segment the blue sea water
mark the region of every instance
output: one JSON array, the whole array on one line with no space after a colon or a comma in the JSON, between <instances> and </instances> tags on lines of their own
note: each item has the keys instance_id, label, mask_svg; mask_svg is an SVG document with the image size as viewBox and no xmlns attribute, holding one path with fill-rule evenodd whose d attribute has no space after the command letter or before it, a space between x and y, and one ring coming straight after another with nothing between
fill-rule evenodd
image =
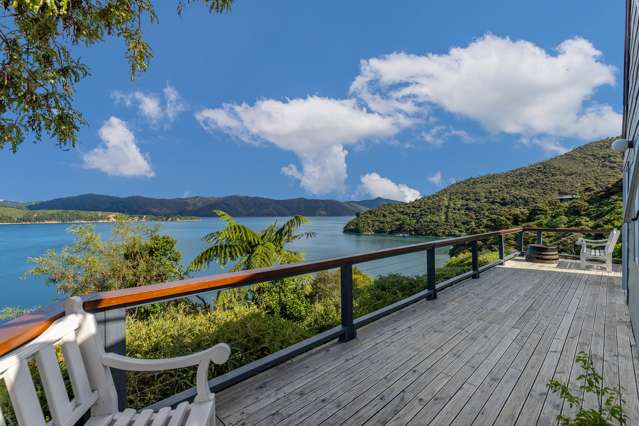
<instances>
[{"instance_id":1,"label":"blue sea water","mask_svg":"<svg viewBox=\"0 0 639 426\"><path fill-rule=\"evenodd\" d=\"M30 224L28 225L0 225L0 308L9 306L26 308L46 304L61 296L56 293L54 288L46 284L46 280L42 277L25 276L25 272L34 266L27 258L44 255L48 249L58 250L74 241L72 236L67 230L70 224ZM317 260L361 253L418 242L432 240L427 237L410 237L377 235L369 236L365 235L343 234L342 227L352 217L312 217L309 224L303 226L302 231L316 233L315 238L297 241L289 247L304 253L306 260ZM201 239L204 234L223 228L223 222L214 218L208 218L197 221L171 222L159 223L161 233L173 236L178 241L178 247L182 254L182 263L186 265L206 246ZM405 274L422 274L425 270L425 253L415 253L392 258L379 260L358 265L359 268L372 275L379 275L393 272ZM238 221L256 230L261 230L276 220L281 223L287 218L262 217L264 218L239 218ZM97 231L105 238L109 237L112 225L107 223L99 223L94 225ZM224 270L213 264L208 270L198 272L195 276L219 273ZM437 265L444 263L448 257L446 249L437 252Z\"/></svg>"}]
</instances>

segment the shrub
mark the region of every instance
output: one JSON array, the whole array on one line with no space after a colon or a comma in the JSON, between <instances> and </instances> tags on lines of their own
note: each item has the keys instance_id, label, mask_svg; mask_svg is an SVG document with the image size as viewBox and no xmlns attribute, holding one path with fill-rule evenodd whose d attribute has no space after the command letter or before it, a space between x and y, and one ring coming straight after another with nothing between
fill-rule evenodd
<instances>
[{"instance_id":1,"label":"shrub","mask_svg":"<svg viewBox=\"0 0 639 426\"><path fill-rule=\"evenodd\" d=\"M305 329L312 331L315 334L338 325L341 321L341 313L340 300L337 296L333 298L326 299L319 303L312 304L307 316L302 323Z\"/></svg>"},{"instance_id":2,"label":"shrub","mask_svg":"<svg viewBox=\"0 0 639 426\"><path fill-rule=\"evenodd\" d=\"M372 284L362 289L354 301L354 306L355 316L361 316L408 297L426 288L426 278L424 275L414 277L397 274L376 277Z\"/></svg>"},{"instance_id":3,"label":"shrub","mask_svg":"<svg viewBox=\"0 0 639 426\"><path fill-rule=\"evenodd\" d=\"M177 304L166 308L156 315L143 319L127 316L127 354L132 357L145 358L163 358L184 355L208 348L220 342L227 342L232 348L230 360L223 365L214 367L212 376L216 376L285 348L314 334L300 324L280 317L270 315L253 306L239 306L232 310L212 312L194 309L192 304ZM140 408L194 386L195 368L153 373L129 373L129 406Z\"/></svg>"},{"instance_id":4,"label":"shrub","mask_svg":"<svg viewBox=\"0 0 639 426\"><path fill-rule=\"evenodd\" d=\"M465 251L450 258L443 267L437 268L436 274L437 282L441 282L471 270L472 259L471 259L471 251ZM483 266L498 261L498 254L494 252L484 251L479 254L479 266Z\"/></svg>"},{"instance_id":5,"label":"shrub","mask_svg":"<svg viewBox=\"0 0 639 426\"><path fill-rule=\"evenodd\" d=\"M179 262L181 255L176 246L176 240L169 236L160 235L158 226L119 222L114 225L110 240L103 240L92 225L73 226L68 229L75 237L75 242L59 251L49 250L45 256L28 259L37 265L27 273L34 275L45 275L49 284L55 285L57 291L66 295L81 295L93 292L146 285L164 281L182 279L184 271Z\"/></svg>"},{"instance_id":6,"label":"shrub","mask_svg":"<svg viewBox=\"0 0 639 426\"><path fill-rule=\"evenodd\" d=\"M253 297L253 301L257 307L270 314L279 317L295 321L303 321L307 316L311 308L311 304L308 297L312 290L312 278L309 276L296 276L275 281L257 284L251 290Z\"/></svg>"}]
</instances>

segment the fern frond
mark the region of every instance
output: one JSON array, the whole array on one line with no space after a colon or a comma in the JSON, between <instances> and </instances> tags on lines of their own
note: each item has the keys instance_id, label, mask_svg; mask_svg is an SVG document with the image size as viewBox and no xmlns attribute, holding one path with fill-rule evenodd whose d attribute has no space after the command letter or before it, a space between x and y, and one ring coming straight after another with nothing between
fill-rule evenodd
<instances>
[{"instance_id":1,"label":"fern frond","mask_svg":"<svg viewBox=\"0 0 639 426\"><path fill-rule=\"evenodd\" d=\"M212 210L218 217L219 218L224 221L228 224L233 224L238 222L230 215L224 211L219 209Z\"/></svg>"},{"instance_id":2,"label":"fern frond","mask_svg":"<svg viewBox=\"0 0 639 426\"><path fill-rule=\"evenodd\" d=\"M305 217L300 215L296 215L289 220L277 230L276 235L276 241L282 245L293 240L297 239L295 233L298 228L302 225L308 223L308 221Z\"/></svg>"},{"instance_id":3,"label":"fern frond","mask_svg":"<svg viewBox=\"0 0 639 426\"><path fill-rule=\"evenodd\" d=\"M267 242L268 243L255 247L253 251L250 255L249 264L250 269L259 268L272 266L276 260L277 251L275 246L271 243Z\"/></svg>"},{"instance_id":4,"label":"fern frond","mask_svg":"<svg viewBox=\"0 0 639 426\"><path fill-rule=\"evenodd\" d=\"M216 237L208 242L214 243L227 242L240 242L252 245L259 244L261 237L262 236L244 225L236 223L230 224L223 229L214 233Z\"/></svg>"},{"instance_id":5,"label":"fern frond","mask_svg":"<svg viewBox=\"0 0 639 426\"><path fill-rule=\"evenodd\" d=\"M304 232L302 233L293 235L290 239L290 241L294 241L302 239L308 239L313 238L318 234L315 232Z\"/></svg>"},{"instance_id":6,"label":"fern frond","mask_svg":"<svg viewBox=\"0 0 639 426\"><path fill-rule=\"evenodd\" d=\"M209 266L211 262L216 262L221 266L225 266L230 262L242 257L245 253L246 249L242 245L226 244L220 244L209 247L203 251L189 264L188 269L190 271L199 270Z\"/></svg>"}]
</instances>

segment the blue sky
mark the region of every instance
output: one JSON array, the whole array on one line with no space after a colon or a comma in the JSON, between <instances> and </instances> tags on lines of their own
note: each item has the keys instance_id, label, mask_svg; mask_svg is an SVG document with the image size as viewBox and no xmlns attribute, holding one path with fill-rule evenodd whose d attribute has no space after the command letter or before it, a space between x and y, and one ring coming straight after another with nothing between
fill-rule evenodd
<instances>
[{"instance_id":1,"label":"blue sky","mask_svg":"<svg viewBox=\"0 0 639 426\"><path fill-rule=\"evenodd\" d=\"M147 73L130 82L122 41L114 40L77 52L92 69L92 75L79 85L75 103L88 120L76 149L62 151L46 140L36 145L26 142L16 154L0 150L0 199L37 200L84 193L165 197L244 194L277 198L304 197L349 199L379 196L407 200L436 191L454 181L529 164L598 138L620 134L624 6L622 1L399 1L334 1L322 2L237 0L231 13L210 16L200 5L189 6L182 17L177 17L173 2L158 2L159 23L145 28L155 56Z\"/></svg>"}]
</instances>

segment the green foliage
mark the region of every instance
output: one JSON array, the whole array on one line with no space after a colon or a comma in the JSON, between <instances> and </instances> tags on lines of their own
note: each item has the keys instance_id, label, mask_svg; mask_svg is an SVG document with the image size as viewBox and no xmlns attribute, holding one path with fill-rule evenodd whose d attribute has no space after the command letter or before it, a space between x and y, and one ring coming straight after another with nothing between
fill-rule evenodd
<instances>
[{"instance_id":1,"label":"green foliage","mask_svg":"<svg viewBox=\"0 0 639 426\"><path fill-rule=\"evenodd\" d=\"M403 299L416 293L426 288L426 276L421 276L411 277L398 274L390 274L377 277L371 284L360 292L359 297L355 297L354 306L355 316L361 316Z\"/></svg>"},{"instance_id":2,"label":"green foliage","mask_svg":"<svg viewBox=\"0 0 639 426\"><path fill-rule=\"evenodd\" d=\"M0 322L7 321L29 313L37 308L26 309L10 307L6 307L1 309L0 310Z\"/></svg>"},{"instance_id":3,"label":"green foliage","mask_svg":"<svg viewBox=\"0 0 639 426\"><path fill-rule=\"evenodd\" d=\"M471 270L471 253L468 249L452 257L450 257L446 264L438 268L436 272L437 282L444 281ZM495 252L484 251L480 253L478 258L479 262L479 266L483 266L498 261L498 254Z\"/></svg>"},{"instance_id":4,"label":"green foliage","mask_svg":"<svg viewBox=\"0 0 639 426\"><path fill-rule=\"evenodd\" d=\"M198 270L208 266L212 261L224 266L231 262L236 262L231 270L236 271L244 269L253 269L267 267L277 264L283 264L303 260L302 254L285 248L285 244L304 238L314 237L314 233L296 233L298 228L303 224L309 222L302 216L295 216L279 227L274 223L265 229L259 232L239 223L228 214L220 210L215 211L219 218L226 222L226 227L221 230L206 235L202 238L210 245L194 259L189 266L189 270Z\"/></svg>"},{"instance_id":5,"label":"green foliage","mask_svg":"<svg viewBox=\"0 0 639 426\"><path fill-rule=\"evenodd\" d=\"M6 0L1 2L0 39L1 62L0 75L0 150L8 143L14 153L27 136L32 136L38 142L46 132L61 147L74 146L78 139L78 130L85 122L81 113L73 107L73 98L76 85L91 72L72 52L76 45L92 46L107 39L121 39L126 47L125 56L130 66L131 79L139 72L146 71L152 55L151 48L144 38L143 22L156 23L158 19L151 0L122 0L105 2L93 0ZM206 4L210 11L219 13L230 9L233 0L200 0L196 2ZM180 14L186 1L179 0L177 6ZM190 4L197 0L185 0Z\"/></svg>"},{"instance_id":6,"label":"green foliage","mask_svg":"<svg viewBox=\"0 0 639 426\"><path fill-rule=\"evenodd\" d=\"M117 213L109 213L94 211L60 210L30 210L30 206L14 204L12 205L4 205L0 204L0 223L17 224L44 223L73 223L98 222L133 221L168 221L191 220L197 218L182 216L154 216L138 215L134 216Z\"/></svg>"},{"instance_id":7,"label":"green foliage","mask_svg":"<svg viewBox=\"0 0 639 426\"><path fill-rule=\"evenodd\" d=\"M260 197L246 196L204 197L199 196L183 198L154 198L138 196L128 197L120 197L96 194L83 194L79 195L49 200L30 204L27 208L35 210L48 210L52 209L115 212L133 215L160 215L210 217L215 215L215 210L221 209L232 216L257 217L287 217L299 214L306 216L352 216L368 208L351 202L343 202L335 200L326 200L299 198L279 200Z\"/></svg>"},{"instance_id":8,"label":"green foliage","mask_svg":"<svg viewBox=\"0 0 639 426\"><path fill-rule=\"evenodd\" d=\"M333 270L329 271L321 271L315 274L311 287L311 291L309 297L313 302L318 303L328 300L332 300L340 297L340 285L341 279L339 270ZM353 282L353 294L356 299L360 297L373 283L373 279L355 266L352 270Z\"/></svg>"},{"instance_id":9,"label":"green foliage","mask_svg":"<svg viewBox=\"0 0 639 426\"><path fill-rule=\"evenodd\" d=\"M72 211L54 210L49 210L31 211L24 207L6 207L0 206L0 223L26 223L61 222L89 222L110 221L114 220L120 216L112 213Z\"/></svg>"},{"instance_id":10,"label":"green foliage","mask_svg":"<svg viewBox=\"0 0 639 426\"><path fill-rule=\"evenodd\" d=\"M504 173L487 175L458 182L436 193L407 204L386 205L362 213L345 226L345 232L369 233L395 233L436 236L456 236L489 231L512 226L527 224L545 226L609 228L620 225L621 200L622 156L610 150L610 138L582 146L570 152L552 159ZM570 203L559 202L558 196L567 194L578 196ZM566 249L570 242L565 242Z\"/></svg>"},{"instance_id":11,"label":"green foliage","mask_svg":"<svg viewBox=\"0 0 639 426\"><path fill-rule=\"evenodd\" d=\"M558 393L561 399L572 407L580 408L573 419L563 415L557 415L557 419L563 426L578 426L626 424L627 416L623 411L623 402L620 387L611 388L604 386L602 377L594 368L590 354L581 351L576 358L577 363L581 366L583 372L576 378L580 382L579 389L579 396L574 395L568 385L553 379L547 385L552 392ZM587 394L593 394L598 405L594 408L584 408L583 404Z\"/></svg>"},{"instance_id":12,"label":"green foliage","mask_svg":"<svg viewBox=\"0 0 639 426\"><path fill-rule=\"evenodd\" d=\"M205 349L220 342L227 342L232 348L230 360L222 366L215 366L212 370L213 376L221 374L287 347L310 336L315 333L299 323L266 313L255 306L238 306L231 310L213 312L202 310L193 310L192 305L181 304L161 310L158 314L145 319L139 319L133 316L127 317L127 355L144 358L161 358L182 355ZM157 373L135 373L129 375L129 406L140 408L193 386L195 379L195 370L191 368Z\"/></svg>"},{"instance_id":13,"label":"green foliage","mask_svg":"<svg viewBox=\"0 0 639 426\"><path fill-rule=\"evenodd\" d=\"M336 296L325 300L320 303L312 303L307 316L303 320L302 324L305 329L313 330L316 334L336 326L341 323L341 310L340 301Z\"/></svg>"},{"instance_id":14,"label":"green foliage","mask_svg":"<svg viewBox=\"0 0 639 426\"><path fill-rule=\"evenodd\" d=\"M176 247L176 242L172 237L159 235L157 226L119 222L113 226L111 239L105 241L95 231L92 225L73 226L68 229L75 237L74 243L58 252L50 249L45 256L28 259L37 265L27 273L34 275L45 275L49 283L55 286L58 292L70 295L81 295L93 292L140 286L183 278L184 272L179 262L181 256Z\"/></svg>"},{"instance_id":15,"label":"green foliage","mask_svg":"<svg viewBox=\"0 0 639 426\"><path fill-rule=\"evenodd\" d=\"M295 321L303 321L309 314L311 307L311 302L308 297L312 291L311 280L313 279L309 276L302 276L298 277L292 277L270 282L257 284L251 289L254 304L263 311L274 316Z\"/></svg>"}]
</instances>

